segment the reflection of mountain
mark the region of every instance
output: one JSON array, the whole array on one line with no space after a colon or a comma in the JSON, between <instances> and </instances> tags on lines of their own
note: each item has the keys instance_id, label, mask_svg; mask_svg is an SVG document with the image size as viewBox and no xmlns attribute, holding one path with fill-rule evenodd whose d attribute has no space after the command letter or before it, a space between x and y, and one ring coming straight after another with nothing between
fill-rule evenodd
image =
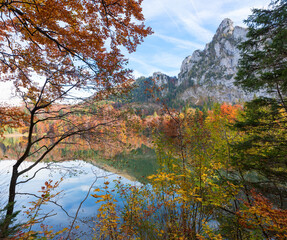
<instances>
[{"instance_id":1,"label":"reflection of mountain","mask_svg":"<svg viewBox=\"0 0 287 240\"><path fill-rule=\"evenodd\" d=\"M150 148L144 145L136 149L129 151L124 150L120 153L116 154L115 156L106 158L101 154L97 151L91 150L93 149L80 150L73 152L75 159L81 159L90 162L95 165L108 171L114 172L127 178L132 180L136 180L140 182L146 182L145 177L155 173L158 168L158 166L155 152Z\"/></svg>"},{"instance_id":2,"label":"reflection of mountain","mask_svg":"<svg viewBox=\"0 0 287 240\"><path fill-rule=\"evenodd\" d=\"M120 171L122 171L135 179L140 182L146 182L145 178L151 174L155 174L158 168L157 160L155 152L153 149L151 149L144 145L141 146L141 147L131 151L127 153L128 152L123 152L115 156L114 158L103 161L116 169Z\"/></svg>"}]
</instances>

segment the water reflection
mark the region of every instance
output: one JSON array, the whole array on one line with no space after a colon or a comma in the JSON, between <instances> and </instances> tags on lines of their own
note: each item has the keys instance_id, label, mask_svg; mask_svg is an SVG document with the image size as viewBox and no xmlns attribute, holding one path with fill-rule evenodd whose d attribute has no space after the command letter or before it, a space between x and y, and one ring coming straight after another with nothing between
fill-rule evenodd
<instances>
[{"instance_id":1,"label":"water reflection","mask_svg":"<svg viewBox=\"0 0 287 240\"><path fill-rule=\"evenodd\" d=\"M130 147L119 146L115 144L113 146L105 147L100 150L98 145L92 146L80 141L79 139L76 139L77 144L61 144L45 157L44 161L47 162L63 160L68 160L81 159L90 162L107 170L118 173L119 172L124 176L141 182L145 182L145 178L150 175L156 173L158 166L154 150L144 144L148 140L136 138ZM19 159L24 150L26 139L27 138L22 136L20 137L6 137L0 144L0 159ZM36 161L32 158L29 158L28 161Z\"/></svg>"},{"instance_id":2,"label":"water reflection","mask_svg":"<svg viewBox=\"0 0 287 240\"><path fill-rule=\"evenodd\" d=\"M60 163L51 164L47 163L41 163L36 167L20 178L19 181L24 181L32 177L37 170L46 167L38 173L35 178L27 182L17 186L17 192L18 193L16 200L16 210L24 210L29 206L29 202L36 200L34 196L23 194L33 194L40 195L38 192L40 189L48 179L52 179L54 182L59 181L63 176L63 180L57 190L58 192L63 191L55 200L58 205L51 203L42 206L41 214L50 212L50 215L57 214L45 220L45 224L53 226L54 230L59 230L64 227L68 227L75 215L81 201L85 198L92 183L96 180L94 187L103 187L106 180L110 182L109 188L113 188L115 184L113 181L119 178L119 175L106 171L95 166L93 164L77 160L75 161L67 161ZM95 200L93 197L89 196L83 204L79 213L77 225L81 225L80 229L86 231L88 236L90 236L91 230L93 226L93 220L97 212L99 204L95 204ZM8 185L8 180L10 179L12 167L15 161L9 160L2 160L0 163L0 199L1 203L0 207L3 208L7 197ZM18 222L26 222L26 216L23 211L18 216ZM125 178L121 177L122 182L125 183L135 184L136 183ZM28 162L23 163L25 168L31 164ZM84 232L80 234L81 239L85 239ZM35 230L39 229L39 225L33 228ZM85 225L79 220L86 221ZM74 237L76 238L76 233L73 233ZM116 198L118 197L116 192L115 194ZM86 237L90 239L91 237Z\"/></svg>"}]
</instances>

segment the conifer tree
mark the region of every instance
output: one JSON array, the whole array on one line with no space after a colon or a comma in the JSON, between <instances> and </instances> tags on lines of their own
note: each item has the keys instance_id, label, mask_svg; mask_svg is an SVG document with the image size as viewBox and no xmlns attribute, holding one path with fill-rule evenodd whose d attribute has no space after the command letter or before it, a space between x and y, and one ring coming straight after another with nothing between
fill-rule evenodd
<instances>
[{"instance_id":1,"label":"conifer tree","mask_svg":"<svg viewBox=\"0 0 287 240\"><path fill-rule=\"evenodd\" d=\"M279 206L283 207L287 194L286 187L283 186L287 179L286 168L287 170L287 127L287 100L286 96L287 92L287 0L276 0L271 2L268 9L254 9L252 15L244 22L250 27L247 35L248 39L241 46L242 58L239 65L239 70L236 80L236 84L246 90L252 92L264 92L265 97L259 97L250 102L245 105L245 114L242 120L235 125L240 132L243 133L243 140L238 143L234 147L238 153L234 161L234 165L244 173L257 173L255 178L244 179L248 182L252 183L252 187L256 187L278 201Z\"/></svg>"}]
</instances>

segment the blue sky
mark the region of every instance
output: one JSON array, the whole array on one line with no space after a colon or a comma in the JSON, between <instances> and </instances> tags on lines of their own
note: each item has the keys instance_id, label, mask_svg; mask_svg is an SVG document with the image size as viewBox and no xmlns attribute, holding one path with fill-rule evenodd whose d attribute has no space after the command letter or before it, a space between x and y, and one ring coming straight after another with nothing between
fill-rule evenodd
<instances>
[{"instance_id":1,"label":"blue sky","mask_svg":"<svg viewBox=\"0 0 287 240\"><path fill-rule=\"evenodd\" d=\"M206 43L210 42L219 25L224 18L229 18L233 21L235 26L244 26L243 22L251 13L251 8L260 8L267 7L271 0L143 0L142 6L146 21L146 25L152 27L154 34L146 38L144 42L138 46L137 51L131 55L125 54L129 59L129 63L128 67L134 70L134 77L147 76L151 76L153 72L161 72L171 76L177 76L180 70L181 64L185 57L192 54L194 50L204 48ZM13 94L10 83L0 83L0 90L6 90L1 92L0 97L0 102L17 103L16 99L11 97Z\"/></svg>"},{"instance_id":2,"label":"blue sky","mask_svg":"<svg viewBox=\"0 0 287 240\"><path fill-rule=\"evenodd\" d=\"M172 76L176 76L179 72L181 64L185 57L192 54L194 50L204 48L206 43L210 42L219 25L224 18L229 18L234 22L234 26L244 26L243 22L251 13L251 8L260 8L267 7L271 0L144 0L142 5L144 14L146 19L146 25L152 27L154 34L146 38L144 42L139 46L136 52L130 55L126 55L129 59L129 68L134 69L134 77L145 76L150 76L154 72L159 71Z\"/></svg>"}]
</instances>

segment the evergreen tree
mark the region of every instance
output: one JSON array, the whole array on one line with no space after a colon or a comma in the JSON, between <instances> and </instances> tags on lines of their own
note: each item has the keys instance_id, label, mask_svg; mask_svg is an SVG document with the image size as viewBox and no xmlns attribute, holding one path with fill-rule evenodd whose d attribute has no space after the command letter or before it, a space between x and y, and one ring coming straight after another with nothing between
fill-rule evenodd
<instances>
[{"instance_id":1,"label":"evergreen tree","mask_svg":"<svg viewBox=\"0 0 287 240\"><path fill-rule=\"evenodd\" d=\"M286 105L283 99L287 92L287 0L277 0L271 2L269 9L254 9L252 14L245 22L248 26L248 40L241 44L240 48L242 56L239 67L236 84L239 85L245 89L251 91L266 90L270 93L276 93L282 105Z\"/></svg>"},{"instance_id":2,"label":"evergreen tree","mask_svg":"<svg viewBox=\"0 0 287 240\"><path fill-rule=\"evenodd\" d=\"M287 193L285 184L287 180L287 108L287 100L286 96L287 92L287 0L276 0L271 2L268 9L254 9L252 15L244 22L250 27L247 35L248 39L241 46L242 58L239 65L239 69L236 81L236 85L240 86L244 89L251 92L256 92L260 91L267 92L268 97L259 97L250 102L245 105L245 114L242 120L235 125L242 134L244 138L233 147L238 153L234 161L234 165L242 171L246 181L270 197L278 200L277 203L283 208L286 203ZM247 173L249 173L249 177L247 179Z\"/></svg>"}]
</instances>

